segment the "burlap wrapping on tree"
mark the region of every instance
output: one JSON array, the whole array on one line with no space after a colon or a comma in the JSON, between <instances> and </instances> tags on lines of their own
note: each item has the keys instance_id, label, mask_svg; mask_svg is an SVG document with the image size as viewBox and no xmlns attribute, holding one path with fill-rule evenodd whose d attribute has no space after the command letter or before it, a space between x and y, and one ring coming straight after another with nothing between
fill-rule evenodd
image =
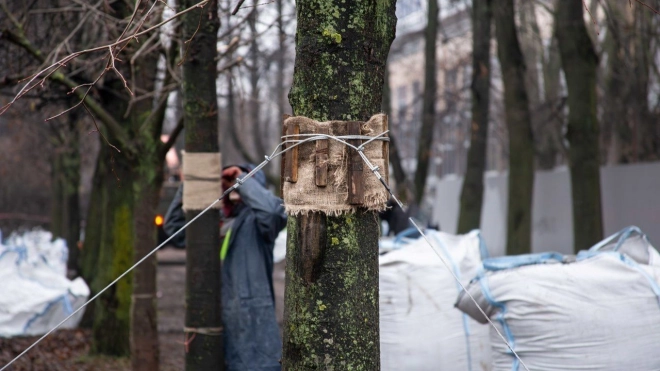
<instances>
[{"instance_id":1,"label":"burlap wrapping on tree","mask_svg":"<svg viewBox=\"0 0 660 371\"><path fill-rule=\"evenodd\" d=\"M355 150L335 140L328 139L328 164L327 187L317 187L315 180L316 156L316 145L314 140L299 146L298 159L298 182L284 182L283 189L284 206L288 215L298 215L313 212L321 212L329 215L336 216L355 211L359 208L375 211L384 211L389 195L387 191L367 165L363 166L362 174L364 183L364 201L362 205L352 205L348 203L348 172L349 154ZM318 134L321 127L328 128L330 136L346 136L348 131L346 121L336 121L320 122L301 116L288 117L284 122L285 126L291 123L299 124L300 139L308 138L304 134ZM384 142L380 140L374 140L365 146L364 153L371 163L379 168L379 172L387 182L388 176L388 163L384 156ZM361 124L361 135L374 137L387 130L387 116L383 114L373 115L367 122Z\"/></svg>"},{"instance_id":2,"label":"burlap wrapping on tree","mask_svg":"<svg viewBox=\"0 0 660 371\"><path fill-rule=\"evenodd\" d=\"M221 176L221 156L219 152L205 153L185 152L183 155L183 176L184 180L183 195L183 205L182 207L184 211L194 210L196 211L203 210L220 197L222 193ZM213 208L220 209L221 203L216 203Z\"/></svg>"}]
</instances>

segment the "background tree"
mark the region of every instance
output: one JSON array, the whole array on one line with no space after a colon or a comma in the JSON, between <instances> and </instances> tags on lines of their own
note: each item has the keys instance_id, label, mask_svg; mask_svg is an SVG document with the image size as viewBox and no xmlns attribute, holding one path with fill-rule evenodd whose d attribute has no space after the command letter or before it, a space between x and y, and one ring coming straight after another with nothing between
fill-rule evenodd
<instances>
[{"instance_id":1,"label":"background tree","mask_svg":"<svg viewBox=\"0 0 660 371\"><path fill-rule=\"evenodd\" d=\"M474 0L472 6L472 39L473 43L472 62L472 82L470 87L472 99L472 117L470 131L470 146L467 157L467 166L460 198L460 210L457 233L466 233L473 229L479 228L480 224L484 190L484 175L486 164L488 126L489 116L490 88L491 72L490 59L491 25L491 0Z\"/></svg>"},{"instance_id":2,"label":"background tree","mask_svg":"<svg viewBox=\"0 0 660 371\"><path fill-rule=\"evenodd\" d=\"M498 47L498 57L501 65L507 126L509 134L509 163L508 196L507 231L507 254L516 254L527 253L531 251L531 235L532 201L534 178L534 149L531 126L531 120L527 92L525 86L525 64L515 28L513 0L502 0L493 3L493 17L496 29L496 35Z\"/></svg>"},{"instance_id":3,"label":"background tree","mask_svg":"<svg viewBox=\"0 0 660 371\"><path fill-rule=\"evenodd\" d=\"M224 370L223 337L221 332L203 331L222 327L220 286L221 288L221 275L219 251L219 212L210 211L200 216L186 231L186 327L200 329L187 331L188 352L186 354L186 370ZM216 81L217 33L219 28L218 7L217 1L210 1L207 5L183 16L182 23L182 40L188 40L187 52L183 65L183 84L182 89L184 120L186 130L185 143L186 153L216 153L219 157L218 132L218 111L216 91ZM185 210L186 220L189 221L198 216L201 210ZM197 1L191 0L181 0L182 11L196 5Z\"/></svg>"},{"instance_id":4,"label":"background tree","mask_svg":"<svg viewBox=\"0 0 660 371\"><path fill-rule=\"evenodd\" d=\"M139 3L137 9L125 2L116 2L99 12L100 3L94 5L78 4L72 7L86 14L71 33L86 31L79 39L82 43L69 48L82 50L89 45L97 46L96 56L92 50L68 55L63 45L77 39L70 36L61 42L56 38L41 44L48 51L43 51L30 40L18 18L11 16L12 27L3 31L4 38L29 53L39 64L57 66L44 69L36 67L37 75L23 92L29 92L41 81L48 81L71 91L78 104L70 108L88 115L94 122L104 144L98 157L86 227L81 269L94 294L132 265L134 252L137 260L155 247L155 228L153 221L162 178L162 170L165 154L173 142L161 143L160 139L170 80L166 76L160 89L156 89L156 75L159 50L167 62L172 63L174 54L162 45L157 33L152 33L140 43L136 42L138 32L162 20L161 9L154 3ZM157 369L158 363L155 299L155 256L135 270L135 286L130 275L107 291L88 310L93 323L93 352L118 356L133 354L133 367L137 369ZM119 40L108 47L98 47L100 40ZM130 64L118 57L121 52L130 55ZM67 63L53 63L64 58Z\"/></svg>"},{"instance_id":5,"label":"background tree","mask_svg":"<svg viewBox=\"0 0 660 371\"><path fill-rule=\"evenodd\" d=\"M556 31L563 69L566 76L569 108L567 138L570 144L568 151L573 205L574 248L576 252L589 247L601 240L603 236L601 201L599 147L599 134L597 116L597 104L596 81L598 60L584 22L582 4L558 0L556 7Z\"/></svg>"},{"instance_id":6,"label":"background tree","mask_svg":"<svg viewBox=\"0 0 660 371\"><path fill-rule=\"evenodd\" d=\"M374 212L359 211L336 217L315 213L288 218L287 264L284 324L283 369L298 370L321 368L379 370L378 269L378 227L377 216ZM306 116L316 120L366 120L381 109L383 78L388 52L395 33L395 2L374 0L331 4L318 0L299 0L297 4L296 60L292 87L289 97L295 115ZM312 282L308 280L302 270L303 265L313 265Z\"/></svg>"},{"instance_id":7,"label":"background tree","mask_svg":"<svg viewBox=\"0 0 660 371\"><path fill-rule=\"evenodd\" d=\"M417 205L419 205L424 197L424 191L428 174L429 163L431 155L436 116L435 113L437 84L436 75L436 44L438 28L438 17L439 9L437 0L428 0L427 25L425 31L425 43L424 56L425 60L424 69L424 92L422 108L422 123L419 135L417 154L417 167L414 180L414 198Z\"/></svg>"}]
</instances>

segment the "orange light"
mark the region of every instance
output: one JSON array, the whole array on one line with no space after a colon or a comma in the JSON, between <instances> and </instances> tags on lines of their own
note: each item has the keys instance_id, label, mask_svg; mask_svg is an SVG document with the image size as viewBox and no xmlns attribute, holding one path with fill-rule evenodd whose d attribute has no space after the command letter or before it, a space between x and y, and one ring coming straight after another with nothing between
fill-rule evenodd
<instances>
[{"instance_id":1,"label":"orange light","mask_svg":"<svg viewBox=\"0 0 660 371\"><path fill-rule=\"evenodd\" d=\"M154 221L156 226L162 226L164 222L164 220L163 216L159 215L157 215Z\"/></svg>"}]
</instances>

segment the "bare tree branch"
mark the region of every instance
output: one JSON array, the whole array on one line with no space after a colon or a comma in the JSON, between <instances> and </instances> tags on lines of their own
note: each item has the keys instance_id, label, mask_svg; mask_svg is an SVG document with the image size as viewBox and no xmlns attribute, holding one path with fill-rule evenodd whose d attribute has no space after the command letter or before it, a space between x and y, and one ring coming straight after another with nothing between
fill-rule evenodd
<instances>
[{"instance_id":1,"label":"bare tree branch","mask_svg":"<svg viewBox=\"0 0 660 371\"><path fill-rule=\"evenodd\" d=\"M172 148L175 143L178 136L183 130L184 126L183 115L177 123L176 127L174 129L171 133L167 142L162 145L159 152L159 158L165 158L168 151Z\"/></svg>"}]
</instances>

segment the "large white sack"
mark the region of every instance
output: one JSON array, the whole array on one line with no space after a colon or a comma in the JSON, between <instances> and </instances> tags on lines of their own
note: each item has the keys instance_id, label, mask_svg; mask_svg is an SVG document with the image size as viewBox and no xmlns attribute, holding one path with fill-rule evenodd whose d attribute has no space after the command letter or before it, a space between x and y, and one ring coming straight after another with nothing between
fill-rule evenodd
<instances>
[{"instance_id":1,"label":"large white sack","mask_svg":"<svg viewBox=\"0 0 660 371\"><path fill-rule=\"evenodd\" d=\"M634 226L619 233L588 251L581 252L577 257L550 253L488 259L484 261L485 272L467 288L530 370L562 371L567 370L621 371L626 370L645 371L660 370L660 353L656 350L660 342L660 255ZM523 370L499 336L491 329L491 342L493 350L493 370ZM456 305L475 319L486 322L472 301L462 292Z\"/></svg>"},{"instance_id":2,"label":"large white sack","mask_svg":"<svg viewBox=\"0 0 660 371\"><path fill-rule=\"evenodd\" d=\"M380 257L380 321L381 367L383 371L396 370L427 371L481 371L490 370L490 347L487 329L453 307L460 288L454 278L425 240L421 238ZM428 236L436 251L443 256L464 286L473 278L481 264L482 253L487 254L478 231L458 236L436 231L428 231Z\"/></svg>"},{"instance_id":3,"label":"large white sack","mask_svg":"<svg viewBox=\"0 0 660 371\"><path fill-rule=\"evenodd\" d=\"M20 335L36 335L46 333L83 304L89 296L89 288L80 277L72 281L66 278L66 262L68 251L63 240L59 239L51 242L52 236L48 231L31 231L21 235L12 235L3 245L0 241L0 301L0 337L8 337ZM77 326L84 311L80 311L74 317L64 324L61 328L72 328Z\"/></svg>"}]
</instances>

